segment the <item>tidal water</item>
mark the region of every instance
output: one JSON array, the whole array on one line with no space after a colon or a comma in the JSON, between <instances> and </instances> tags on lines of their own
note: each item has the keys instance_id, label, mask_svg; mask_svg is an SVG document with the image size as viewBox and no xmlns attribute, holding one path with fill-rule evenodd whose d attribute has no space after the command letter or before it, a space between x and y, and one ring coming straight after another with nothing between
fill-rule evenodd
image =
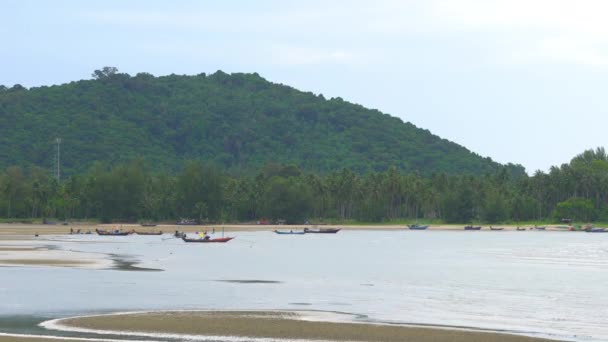
<instances>
[{"instance_id":1,"label":"tidal water","mask_svg":"<svg viewBox=\"0 0 608 342\"><path fill-rule=\"evenodd\" d=\"M175 309L272 309L333 311L355 314L361 319L375 322L470 327L575 341L608 341L608 234L591 234L579 232L497 231L403 231L342 231L337 234L278 235L270 232L239 232L226 234L237 238L225 244L200 244L186 243L169 235L112 237L86 235L49 237L47 243L63 249L99 253L99 257L117 259L116 269L96 270L44 267L0 267L0 323L0 332L30 330L20 317L39 317L50 318L102 312Z\"/></svg>"}]
</instances>

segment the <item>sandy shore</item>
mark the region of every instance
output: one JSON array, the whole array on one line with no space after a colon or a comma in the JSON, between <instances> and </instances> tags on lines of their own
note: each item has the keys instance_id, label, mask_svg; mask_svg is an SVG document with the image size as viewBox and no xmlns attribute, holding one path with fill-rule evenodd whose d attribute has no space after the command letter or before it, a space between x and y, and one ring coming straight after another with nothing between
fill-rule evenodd
<instances>
[{"instance_id":1,"label":"sandy shore","mask_svg":"<svg viewBox=\"0 0 608 342\"><path fill-rule=\"evenodd\" d=\"M0 239L0 266L42 266L65 267L88 268L98 269L111 267L114 264L112 260L107 259L105 255L90 253L85 253L67 250L54 249L45 244L45 241L37 240L4 240Z\"/></svg>"},{"instance_id":2,"label":"sandy shore","mask_svg":"<svg viewBox=\"0 0 608 342\"><path fill-rule=\"evenodd\" d=\"M0 342L94 342L98 341L101 342L118 341L116 340L112 340L90 339L76 339L56 338L47 337L49 338L40 337L20 336L15 335L5 336L0 335Z\"/></svg>"},{"instance_id":3,"label":"sandy shore","mask_svg":"<svg viewBox=\"0 0 608 342\"><path fill-rule=\"evenodd\" d=\"M86 341L84 340L72 340L60 339L40 338L28 337L6 336L0 336L0 342L12 342L10 341L19 342L69 342L77 342Z\"/></svg>"},{"instance_id":4,"label":"sandy shore","mask_svg":"<svg viewBox=\"0 0 608 342\"><path fill-rule=\"evenodd\" d=\"M137 224L103 224L99 225L93 224L48 225L36 224L0 224L0 240L4 240L9 239L13 236L29 236L34 237L35 234L44 235L54 235L69 234L71 229L75 231L79 230L83 233L90 231L94 234L96 228L112 230L117 229L153 232L162 231L165 233L173 233L177 230L183 232L212 231L214 228L217 233L223 230L227 232L252 231L293 230L328 228L341 228L345 230L402 230L407 229L406 225L321 225L317 226L313 225L247 225L243 224L223 225L158 225L154 227L143 227ZM464 231L464 225L430 225L429 230ZM494 227L504 228L504 231L513 231L517 230L518 225L495 225ZM556 226L547 226L546 230L558 230L562 231L567 230ZM482 226L482 231L490 231L490 225ZM533 226L522 226L529 230L533 230Z\"/></svg>"},{"instance_id":5,"label":"sandy shore","mask_svg":"<svg viewBox=\"0 0 608 342\"><path fill-rule=\"evenodd\" d=\"M498 333L437 328L415 327L320 321L314 319L317 313L244 311L240 312L184 311L180 312L163 312L131 313L73 318L53 322L54 327L65 327L79 329L83 331L124 332L131 335L142 333L151 338L163 336L188 339L203 336L223 336L222 340L236 340L236 337L248 337L268 339L275 341L299 339L322 341L368 341L401 342L407 341L426 342L546 342L551 340Z\"/></svg>"}]
</instances>

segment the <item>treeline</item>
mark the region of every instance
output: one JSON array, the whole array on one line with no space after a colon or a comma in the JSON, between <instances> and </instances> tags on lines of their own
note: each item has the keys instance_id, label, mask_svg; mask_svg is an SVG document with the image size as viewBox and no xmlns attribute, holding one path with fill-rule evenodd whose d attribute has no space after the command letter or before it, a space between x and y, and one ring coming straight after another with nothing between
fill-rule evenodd
<instances>
[{"instance_id":1,"label":"treeline","mask_svg":"<svg viewBox=\"0 0 608 342\"><path fill-rule=\"evenodd\" d=\"M532 176L513 178L506 169L483 176L435 174L424 176L417 173L401 173L394 167L386 171L361 175L345 169L322 175L304 172L296 166L267 165L254 176L232 176L213 166L198 162L190 162L176 175L149 171L142 159L111 167L97 163L86 173L72 176L59 182L46 170L35 167L25 170L18 167L9 167L0 176L0 216L7 218L99 219L104 222L119 221L173 221L183 218L197 219L202 222L236 222L255 221L263 218L298 223L306 221L354 220L365 222L376 222L400 220L440 220L450 223L481 221L491 223L569 218L578 221L608 220L608 158L603 148L586 151L560 167L553 167L549 173L538 172Z\"/></svg>"}]
</instances>

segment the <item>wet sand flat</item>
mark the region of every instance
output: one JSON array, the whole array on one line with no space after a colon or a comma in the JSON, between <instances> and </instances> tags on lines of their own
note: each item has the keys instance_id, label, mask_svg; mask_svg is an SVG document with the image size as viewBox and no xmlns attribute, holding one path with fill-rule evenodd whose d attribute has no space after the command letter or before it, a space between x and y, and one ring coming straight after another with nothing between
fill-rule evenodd
<instances>
[{"instance_id":1,"label":"wet sand flat","mask_svg":"<svg viewBox=\"0 0 608 342\"><path fill-rule=\"evenodd\" d=\"M90 261L73 260L57 259L10 259L4 260L0 259L0 265L17 265L40 266L47 266L70 267L83 266L87 265L91 265L94 263Z\"/></svg>"},{"instance_id":2,"label":"wet sand flat","mask_svg":"<svg viewBox=\"0 0 608 342\"><path fill-rule=\"evenodd\" d=\"M91 342L96 340L73 339L53 338L22 337L14 336L0 336L0 342Z\"/></svg>"},{"instance_id":3,"label":"wet sand flat","mask_svg":"<svg viewBox=\"0 0 608 342\"><path fill-rule=\"evenodd\" d=\"M110 331L120 331L198 335L251 337L280 339L291 338L339 341L428 342L549 342L550 340L498 333L430 328L352 323L340 323L303 320L298 313L278 312L195 312L166 312L122 314L68 319L60 321L60 325L81 328Z\"/></svg>"},{"instance_id":4,"label":"wet sand flat","mask_svg":"<svg viewBox=\"0 0 608 342\"><path fill-rule=\"evenodd\" d=\"M85 340L76 340L56 339L40 338L20 337L10 336L4 337L0 336L0 342L13 342L11 341L18 342L78 342L82 341L83 342L88 342Z\"/></svg>"},{"instance_id":5,"label":"wet sand flat","mask_svg":"<svg viewBox=\"0 0 608 342\"><path fill-rule=\"evenodd\" d=\"M53 249L52 246L45 245L45 241L26 240L5 240L0 246L0 266L40 266L63 267L94 268L107 268L113 266L113 261L108 259L102 255L72 251L68 250Z\"/></svg>"}]
</instances>

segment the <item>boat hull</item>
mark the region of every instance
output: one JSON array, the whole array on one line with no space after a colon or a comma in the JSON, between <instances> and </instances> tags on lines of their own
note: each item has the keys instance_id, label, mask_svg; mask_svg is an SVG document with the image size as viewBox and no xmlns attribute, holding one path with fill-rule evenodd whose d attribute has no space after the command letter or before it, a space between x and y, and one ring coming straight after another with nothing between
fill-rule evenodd
<instances>
[{"instance_id":1,"label":"boat hull","mask_svg":"<svg viewBox=\"0 0 608 342\"><path fill-rule=\"evenodd\" d=\"M465 225L464 230L481 230L481 226L476 226L478 227L472 226L466 226Z\"/></svg>"},{"instance_id":2,"label":"boat hull","mask_svg":"<svg viewBox=\"0 0 608 342\"><path fill-rule=\"evenodd\" d=\"M158 232L136 232L138 231L134 232L138 235L162 235L163 233L162 231Z\"/></svg>"},{"instance_id":3,"label":"boat hull","mask_svg":"<svg viewBox=\"0 0 608 342\"><path fill-rule=\"evenodd\" d=\"M279 231L275 230L274 232L277 234L282 235L303 235L307 233L303 231L301 232L287 232Z\"/></svg>"},{"instance_id":4,"label":"boat hull","mask_svg":"<svg viewBox=\"0 0 608 342\"><path fill-rule=\"evenodd\" d=\"M192 238L182 237L182 240L186 242L193 243L225 243L233 239L235 238L233 237L219 238L211 239L207 239L207 240L200 238Z\"/></svg>"},{"instance_id":5,"label":"boat hull","mask_svg":"<svg viewBox=\"0 0 608 342\"><path fill-rule=\"evenodd\" d=\"M101 236L126 236L132 234L132 232L111 232L96 230L96 233Z\"/></svg>"},{"instance_id":6,"label":"boat hull","mask_svg":"<svg viewBox=\"0 0 608 342\"><path fill-rule=\"evenodd\" d=\"M429 226L427 225L423 226L411 225L413 226L409 226L407 227L411 230L426 230Z\"/></svg>"},{"instance_id":7,"label":"boat hull","mask_svg":"<svg viewBox=\"0 0 608 342\"><path fill-rule=\"evenodd\" d=\"M305 228L305 233L310 234L308 233L321 234L334 234L340 231L341 229L342 228L338 228L334 229L330 228L316 230L312 230Z\"/></svg>"}]
</instances>

